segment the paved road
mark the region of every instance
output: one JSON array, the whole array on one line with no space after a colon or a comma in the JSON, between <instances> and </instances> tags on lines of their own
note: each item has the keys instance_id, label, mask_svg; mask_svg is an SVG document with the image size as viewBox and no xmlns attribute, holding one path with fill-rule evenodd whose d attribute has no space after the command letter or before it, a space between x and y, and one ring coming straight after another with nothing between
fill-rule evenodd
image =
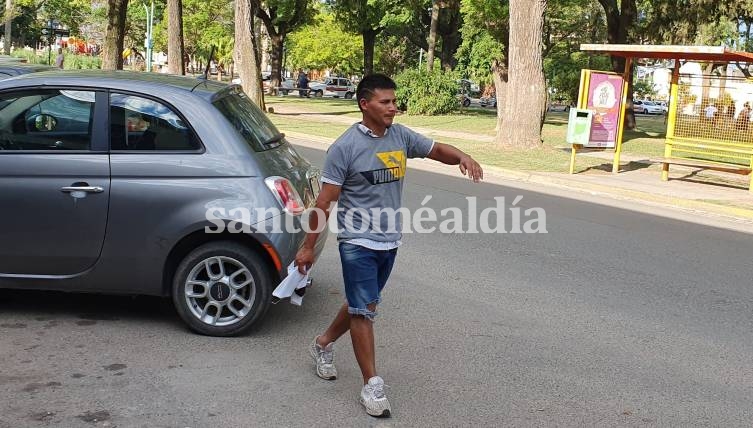
<instances>
[{"instance_id":1,"label":"paved road","mask_svg":"<svg viewBox=\"0 0 753 428\"><path fill-rule=\"evenodd\" d=\"M465 180L415 170L410 172L404 199L413 211L428 193L434 197L426 204L436 209L465 205L465 196L481 196L480 209L492 205L494 197L524 196L518 206L546 208L548 234L407 234L376 325L380 372L388 384L395 417L384 422L364 416L356 401L361 379L346 336L338 345L339 380L327 383L315 377L306 347L342 301L339 266L333 238L315 272L317 283L299 308L284 303L273 308L263 325L244 338L219 339L191 335L180 323L166 299L109 297L23 292L6 293L0 307L0 427L39 426L82 427L341 426L751 426L753 394L753 264L753 239L746 234L491 184L473 185ZM321 164L321 151L301 149L315 163Z\"/></svg>"}]
</instances>

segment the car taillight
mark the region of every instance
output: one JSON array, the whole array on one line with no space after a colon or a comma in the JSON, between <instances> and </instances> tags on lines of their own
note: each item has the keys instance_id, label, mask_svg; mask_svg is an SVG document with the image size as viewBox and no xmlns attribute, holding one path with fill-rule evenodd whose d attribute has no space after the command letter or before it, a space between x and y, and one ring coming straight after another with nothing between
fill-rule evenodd
<instances>
[{"instance_id":1,"label":"car taillight","mask_svg":"<svg viewBox=\"0 0 753 428\"><path fill-rule=\"evenodd\" d=\"M273 176L265 179L265 183L272 192L285 211L296 216L302 214L305 208L304 204L300 196L289 180L285 178L277 176Z\"/></svg>"}]
</instances>

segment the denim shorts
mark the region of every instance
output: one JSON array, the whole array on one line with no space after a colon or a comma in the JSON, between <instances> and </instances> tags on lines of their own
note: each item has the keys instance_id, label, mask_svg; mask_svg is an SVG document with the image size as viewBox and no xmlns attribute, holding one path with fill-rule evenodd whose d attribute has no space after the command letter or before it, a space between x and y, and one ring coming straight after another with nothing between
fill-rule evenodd
<instances>
[{"instance_id":1,"label":"denim shorts","mask_svg":"<svg viewBox=\"0 0 753 428\"><path fill-rule=\"evenodd\" d=\"M373 321L376 315L376 311L370 311L367 306L372 303L377 304L381 302L381 291L387 282L393 266L397 252L397 248L390 250L374 250L350 243L340 243L339 248L346 296L348 304L348 313L355 315L361 315Z\"/></svg>"}]
</instances>

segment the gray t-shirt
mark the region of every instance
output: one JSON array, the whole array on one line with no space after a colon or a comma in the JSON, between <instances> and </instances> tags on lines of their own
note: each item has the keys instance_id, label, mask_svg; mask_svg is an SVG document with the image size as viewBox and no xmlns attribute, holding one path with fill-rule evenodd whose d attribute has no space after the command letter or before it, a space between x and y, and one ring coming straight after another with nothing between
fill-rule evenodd
<instances>
[{"instance_id":1,"label":"gray t-shirt","mask_svg":"<svg viewBox=\"0 0 753 428\"><path fill-rule=\"evenodd\" d=\"M338 240L367 239L379 242L394 242L400 239L402 230L401 219L397 213L401 206L401 198L407 158L427 157L433 146L433 141L399 124L393 124L382 137L372 137L361 131L358 123L352 126L329 148L322 173L323 181L341 186L337 218L339 230Z\"/></svg>"}]
</instances>

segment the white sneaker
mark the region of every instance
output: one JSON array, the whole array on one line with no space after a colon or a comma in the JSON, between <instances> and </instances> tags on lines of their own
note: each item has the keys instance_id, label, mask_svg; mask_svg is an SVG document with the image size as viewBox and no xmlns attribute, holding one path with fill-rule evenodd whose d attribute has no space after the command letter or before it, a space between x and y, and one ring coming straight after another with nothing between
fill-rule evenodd
<instances>
[{"instance_id":1,"label":"white sneaker","mask_svg":"<svg viewBox=\"0 0 753 428\"><path fill-rule=\"evenodd\" d=\"M317 344L317 339L316 337L310 347L310 353L316 364L316 372L319 377L326 380L335 380L337 377L337 371L334 365L333 358L334 360L334 343L329 343L323 348Z\"/></svg>"},{"instance_id":2,"label":"white sneaker","mask_svg":"<svg viewBox=\"0 0 753 428\"><path fill-rule=\"evenodd\" d=\"M380 376L375 376L370 378L367 384L363 386L360 396L360 402L365 408L367 413L372 416L379 417L390 417L391 407L384 391L385 385L383 380Z\"/></svg>"}]
</instances>

